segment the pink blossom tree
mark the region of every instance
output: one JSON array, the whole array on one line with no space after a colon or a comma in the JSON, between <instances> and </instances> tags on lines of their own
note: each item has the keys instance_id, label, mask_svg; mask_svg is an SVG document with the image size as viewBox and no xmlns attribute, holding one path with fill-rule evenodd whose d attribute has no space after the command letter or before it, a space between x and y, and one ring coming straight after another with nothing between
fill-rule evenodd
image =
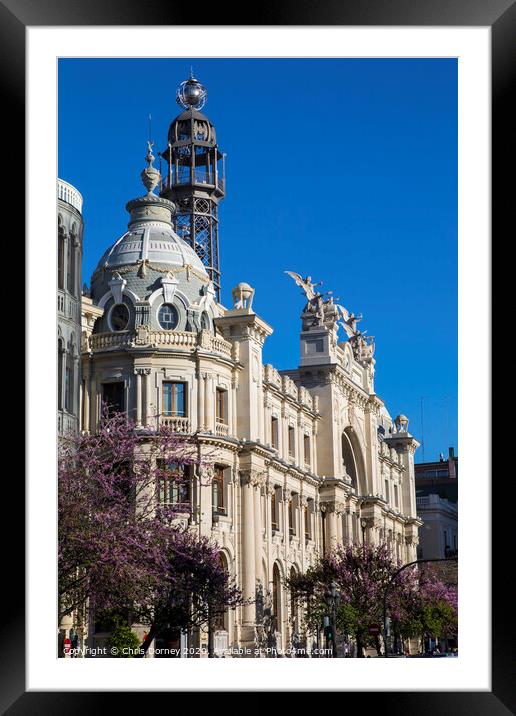
<instances>
[{"instance_id":1,"label":"pink blossom tree","mask_svg":"<svg viewBox=\"0 0 516 716\"><path fill-rule=\"evenodd\" d=\"M336 610L337 629L342 633L350 635L356 640L358 657L363 656L364 646L374 646L381 653L380 634L372 636L368 633L370 625L383 625L383 602L387 587L391 586L387 593L387 612L391 620L395 636L401 639L419 635L430 627L428 623L432 614L435 625L438 612L441 619L448 618L450 629L456 616L456 594L452 588L446 585L432 572L421 573L417 566L409 567L396 575L402 563L393 559L386 545L349 545L336 548L331 554L322 558L304 574L295 575L287 581L287 586L291 589L293 596L305 604L307 624L313 629L321 624L322 616L329 614L328 594L332 584L338 591L338 606Z\"/></svg>"},{"instance_id":2,"label":"pink blossom tree","mask_svg":"<svg viewBox=\"0 0 516 716\"><path fill-rule=\"evenodd\" d=\"M97 434L81 434L76 440L61 447L58 466L58 575L59 617L87 607L98 614L114 612L130 615L130 621L148 625L150 629L143 650L164 625L177 621L176 626L185 628L207 622L210 614L236 606L241 596L220 563L218 546L196 536L182 524L181 514L190 509L187 496L189 482L188 471L206 466L192 440L176 434L164 426L152 431L140 431L122 414L109 415L104 410Z\"/></svg>"}]
</instances>

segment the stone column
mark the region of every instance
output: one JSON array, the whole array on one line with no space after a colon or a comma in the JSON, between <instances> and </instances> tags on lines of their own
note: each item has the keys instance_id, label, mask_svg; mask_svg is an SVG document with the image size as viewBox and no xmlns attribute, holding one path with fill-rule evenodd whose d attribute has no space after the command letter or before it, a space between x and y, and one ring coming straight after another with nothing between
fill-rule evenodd
<instances>
[{"instance_id":1,"label":"stone column","mask_svg":"<svg viewBox=\"0 0 516 716\"><path fill-rule=\"evenodd\" d=\"M337 522L337 518L336 503L329 503L326 515L326 519L328 527L328 539L327 548L329 552L333 550L336 546L338 539Z\"/></svg>"},{"instance_id":2,"label":"stone column","mask_svg":"<svg viewBox=\"0 0 516 716\"><path fill-rule=\"evenodd\" d=\"M213 419L214 421L214 406L213 383L212 376L207 373L205 381L205 428L207 432L213 432L214 430Z\"/></svg>"},{"instance_id":3,"label":"stone column","mask_svg":"<svg viewBox=\"0 0 516 716\"><path fill-rule=\"evenodd\" d=\"M135 369L134 372L136 376L136 426L140 427L142 423L142 369Z\"/></svg>"},{"instance_id":4,"label":"stone column","mask_svg":"<svg viewBox=\"0 0 516 716\"><path fill-rule=\"evenodd\" d=\"M144 399L145 403L145 409L144 422L145 426L150 426L151 416L150 399L151 395L150 386L150 369L143 369L144 381L144 391L145 395ZM156 414L158 411L158 406L156 406ZM155 419L158 421L158 418Z\"/></svg>"},{"instance_id":5,"label":"stone column","mask_svg":"<svg viewBox=\"0 0 516 716\"><path fill-rule=\"evenodd\" d=\"M86 363L84 373L84 383L83 406L83 423L82 427L83 431L90 432L90 368L89 363Z\"/></svg>"},{"instance_id":6,"label":"stone column","mask_svg":"<svg viewBox=\"0 0 516 716\"><path fill-rule=\"evenodd\" d=\"M300 518L299 521L300 536L299 536L301 548L301 567L303 571L305 568L305 534L306 530L305 519L305 508L308 504L307 498L301 495L299 501ZM310 515L308 513L307 518L310 519Z\"/></svg>"},{"instance_id":7,"label":"stone column","mask_svg":"<svg viewBox=\"0 0 516 716\"><path fill-rule=\"evenodd\" d=\"M256 582L259 581L263 583L261 549L263 540L262 531L261 504L261 491L260 482L258 482L254 488L254 524L255 536L254 540L255 548L255 574Z\"/></svg>"},{"instance_id":8,"label":"stone column","mask_svg":"<svg viewBox=\"0 0 516 716\"><path fill-rule=\"evenodd\" d=\"M255 600L255 590L256 586L255 553L254 507L254 489L252 481L252 474L250 470L241 471L241 511L242 515L241 540L242 553L241 557L242 575L242 589L244 600ZM242 639L243 645L251 646L254 642L255 603L243 604L242 613Z\"/></svg>"},{"instance_id":9,"label":"stone column","mask_svg":"<svg viewBox=\"0 0 516 716\"><path fill-rule=\"evenodd\" d=\"M198 379L197 384L197 430L203 431L204 427L204 410L205 374L199 372L197 376Z\"/></svg>"}]
</instances>

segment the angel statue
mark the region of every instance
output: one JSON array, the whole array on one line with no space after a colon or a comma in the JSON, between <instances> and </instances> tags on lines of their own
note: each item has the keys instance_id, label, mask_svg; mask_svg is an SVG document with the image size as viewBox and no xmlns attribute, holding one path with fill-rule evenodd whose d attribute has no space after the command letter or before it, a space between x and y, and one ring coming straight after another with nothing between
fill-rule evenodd
<instances>
[{"instance_id":1,"label":"angel statue","mask_svg":"<svg viewBox=\"0 0 516 716\"><path fill-rule=\"evenodd\" d=\"M338 322L344 329L349 339L364 334L357 329L357 323L362 320L363 317L361 313L356 317L354 313L350 313L341 305L336 303L336 306L344 322Z\"/></svg>"},{"instance_id":2,"label":"angel statue","mask_svg":"<svg viewBox=\"0 0 516 716\"><path fill-rule=\"evenodd\" d=\"M307 276L306 278L303 278L298 274L294 272L286 271L284 272L294 279L295 283L302 288L307 298L310 303L315 299L321 296L321 294L314 291L314 288L319 285L322 285L322 281L316 283L312 283L311 276Z\"/></svg>"}]
</instances>

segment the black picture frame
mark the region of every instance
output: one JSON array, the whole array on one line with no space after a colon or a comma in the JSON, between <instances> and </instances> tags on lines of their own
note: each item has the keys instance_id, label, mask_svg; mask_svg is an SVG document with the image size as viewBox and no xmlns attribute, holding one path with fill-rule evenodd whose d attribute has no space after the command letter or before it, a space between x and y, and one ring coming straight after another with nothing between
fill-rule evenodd
<instances>
[{"instance_id":1,"label":"black picture frame","mask_svg":"<svg viewBox=\"0 0 516 716\"><path fill-rule=\"evenodd\" d=\"M22 135L25 124L24 92L25 84L25 31L27 26L106 25L301 25L482 26L492 28L492 172L493 237L502 245L514 215L514 181L510 179L516 165L514 131L516 116L511 104L516 84L516 3L512 0L366 0L360 2L323 0L313 3L289 1L249 6L246 13L233 10L230 4L200 3L182 4L164 0L112 0L108 3L97 0L0 0L0 72L4 113L10 127L4 138L2 155L6 173L21 176L24 159ZM434 714L448 712L481 716L516 713L516 671L514 667L514 597L508 579L513 560L508 559L506 529L508 515L499 509L498 520L493 519L492 565L494 582L492 598L492 645L478 644L479 651L492 648L492 690L488 692L369 692L367 705L383 712ZM25 628L24 538L20 525L20 506L24 504L24 486L20 470L8 469L4 473L4 509L16 517L14 539L9 539L9 548L3 550L5 603L0 656L0 705L2 712L16 716L23 714L89 713L102 706L102 701L112 704L117 694L88 692L25 692L25 649L30 640ZM21 245L21 226L24 214L22 192L13 190L9 190L9 214L14 225L6 236L16 237ZM492 505L510 504L515 481L507 474L507 480L493 480ZM139 693L131 694L132 708L140 708L143 702ZM348 692L345 697L347 709L352 698L363 699L364 693Z\"/></svg>"}]
</instances>

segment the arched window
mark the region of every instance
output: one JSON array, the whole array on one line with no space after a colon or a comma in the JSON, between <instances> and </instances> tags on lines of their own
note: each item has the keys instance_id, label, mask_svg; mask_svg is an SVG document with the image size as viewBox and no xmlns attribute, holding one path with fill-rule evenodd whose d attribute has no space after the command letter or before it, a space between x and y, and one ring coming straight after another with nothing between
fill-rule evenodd
<instances>
[{"instance_id":1,"label":"arched window","mask_svg":"<svg viewBox=\"0 0 516 716\"><path fill-rule=\"evenodd\" d=\"M351 478L351 483L356 490L358 490L358 473L356 456L349 436L346 429L342 434L342 466L343 470L348 477Z\"/></svg>"},{"instance_id":2,"label":"arched window","mask_svg":"<svg viewBox=\"0 0 516 716\"><path fill-rule=\"evenodd\" d=\"M58 409L61 410L63 409L63 371L64 349L64 343L62 338L59 338L58 341Z\"/></svg>"},{"instance_id":3,"label":"arched window","mask_svg":"<svg viewBox=\"0 0 516 716\"><path fill-rule=\"evenodd\" d=\"M228 631L228 611L227 609L223 611L219 609L220 610L215 609L216 612L213 619L213 627L214 631ZM218 556L220 565L225 572L229 575L229 569L228 562L226 556L223 552L219 552Z\"/></svg>"},{"instance_id":4,"label":"arched window","mask_svg":"<svg viewBox=\"0 0 516 716\"><path fill-rule=\"evenodd\" d=\"M65 249L65 241L64 230L60 223L61 220L59 216L58 237L58 289L64 290L65 286L64 273Z\"/></svg>"},{"instance_id":5,"label":"arched window","mask_svg":"<svg viewBox=\"0 0 516 716\"><path fill-rule=\"evenodd\" d=\"M71 339L68 345L68 349L66 354L65 377L65 410L69 413L73 414L74 410L74 384L75 380L74 369L74 353L73 342Z\"/></svg>"},{"instance_id":6,"label":"arched window","mask_svg":"<svg viewBox=\"0 0 516 716\"><path fill-rule=\"evenodd\" d=\"M290 616L292 628L293 633L297 631L299 627L298 620L299 606L298 601L295 597L294 590L291 590L290 599L290 609L291 613ZM291 566L290 575L291 580L295 578L297 574L296 568Z\"/></svg>"},{"instance_id":7,"label":"arched window","mask_svg":"<svg viewBox=\"0 0 516 716\"><path fill-rule=\"evenodd\" d=\"M275 562L273 569L273 579L272 600L273 614L274 628L276 631L280 631L281 619L281 579L278 566Z\"/></svg>"},{"instance_id":8,"label":"arched window","mask_svg":"<svg viewBox=\"0 0 516 716\"><path fill-rule=\"evenodd\" d=\"M68 242L67 269L67 290L71 295L76 296L76 289L75 285L76 279L76 270L75 263L76 259L75 242L75 236L72 234L70 234Z\"/></svg>"}]
</instances>

